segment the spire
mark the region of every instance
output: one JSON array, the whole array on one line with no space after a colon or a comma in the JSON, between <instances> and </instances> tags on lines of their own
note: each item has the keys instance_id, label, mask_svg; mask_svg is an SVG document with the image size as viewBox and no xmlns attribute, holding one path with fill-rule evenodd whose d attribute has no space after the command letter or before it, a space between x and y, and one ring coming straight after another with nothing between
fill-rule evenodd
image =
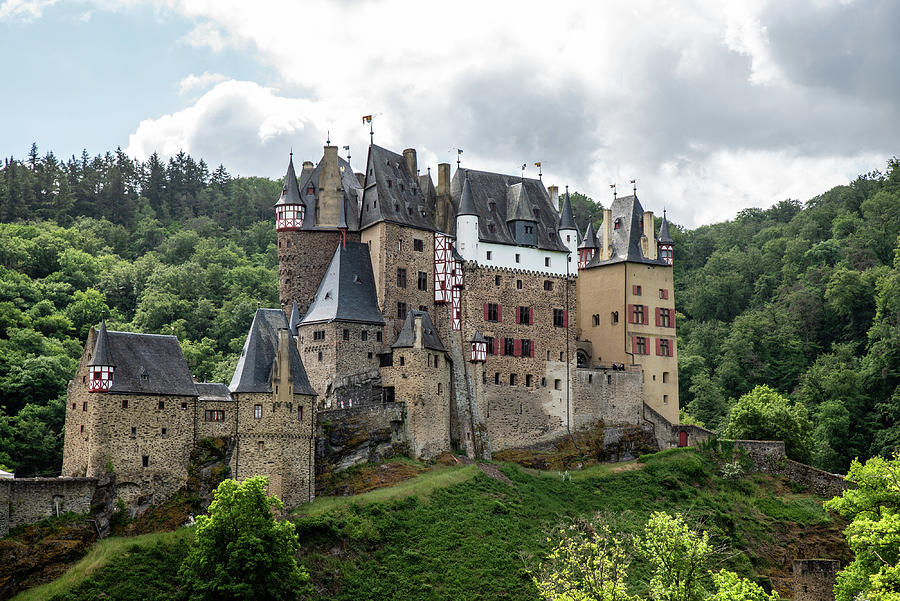
<instances>
[{"instance_id":1,"label":"spire","mask_svg":"<svg viewBox=\"0 0 900 601\"><path fill-rule=\"evenodd\" d=\"M457 214L457 216L468 215L478 216L475 206L468 174L468 169L463 185L462 193Z\"/></svg>"},{"instance_id":2,"label":"spire","mask_svg":"<svg viewBox=\"0 0 900 601\"><path fill-rule=\"evenodd\" d=\"M562 208L560 212L560 220L558 230L578 230L577 226L576 226L567 186L565 200Z\"/></svg>"},{"instance_id":3,"label":"spire","mask_svg":"<svg viewBox=\"0 0 900 601\"><path fill-rule=\"evenodd\" d=\"M93 354L88 364L90 366L115 366L112 358L110 354L110 347L105 320L103 317L95 343Z\"/></svg>"},{"instance_id":4,"label":"spire","mask_svg":"<svg viewBox=\"0 0 900 601\"><path fill-rule=\"evenodd\" d=\"M669 233L668 223L667 222L666 211L664 210L663 218L659 232L658 238L658 242L662 244L673 244L673 241Z\"/></svg>"},{"instance_id":5,"label":"spire","mask_svg":"<svg viewBox=\"0 0 900 601\"><path fill-rule=\"evenodd\" d=\"M300 324L300 319L297 300L294 298L292 305L290 316L289 325L289 329L292 335L296 336L298 333L298 328Z\"/></svg>"},{"instance_id":6,"label":"spire","mask_svg":"<svg viewBox=\"0 0 900 601\"><path fill-rule=\"evenodd\" d=\"M301 205L303 204L300 198L299 188L293 164L292 155L292 151L284 181L283 189L280 197L275 206L288 205Z\"/></svg>"},{"instance_id":7,"label":"spire","mask_svg":"<svg viewBox=\"0 0 900 601\"><path fill-rule=\"evenodd\" d=\"M584 238L580 245L579 244L579 249L598 249L599 245L597 240L595 231L592 223L589 223L585 232Z\"/></svg>"}]
</instances>

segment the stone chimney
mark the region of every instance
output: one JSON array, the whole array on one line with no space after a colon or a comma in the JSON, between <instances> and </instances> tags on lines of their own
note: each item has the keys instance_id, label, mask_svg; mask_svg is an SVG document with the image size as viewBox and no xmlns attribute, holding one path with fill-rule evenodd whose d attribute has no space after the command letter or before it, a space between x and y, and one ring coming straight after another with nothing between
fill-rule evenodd
<instances>
[{"instance_id":1,"label":"stone chimney","mask_svg":"<svg viewBox=\"0 0 900 601\"><path fill-rule=\"evenodd\" d=\"M414 348L419 349L423 349L423 319L421 314L414 315L414 329L415 333Z\"/></svg>"},{"instance_id":2,"label":"stone chimney","mask_svg":"<svg viewBox=\"0 0 900 601\"><path fill-rule=\"evenodd\" d=\"M407 167L410 173L410 175L416 178L418 177L417 160L417 154L415 148L408 148L403 151L403 155L405 159Z\"/></svg>"},{"instance_id":3,"label":"stone chimney","mask_svg":"<svg viewBox=\"0 0 900 601\"><path fill-rule=\"evenodd\" d=\"M600 245L602 246L599 250L600 256L600 260L608 260L611 256L612 217L612 213L611 209L607 208L603 210L603 219Z\"/></svg>"},{"instance_id":4,"label":"stone chimney","mask_svg":"<svg viewBox=\"0 0 900 601\"><path fill-rule=\"evenodd\" d=\"M278 332L278 348L277 346L275 365L273 371L273 388L274 400L277 402L288 402L292 401L293 389L292 391L293 380L291 372L290 350L294 341L289 329L280 329Z\"/></svg>"},{"instance_id":5,"label":"stone chimney","mask_svg":"<svg viewBox=\"0 0 900 601\"><path fill-rule=\"evenodd\" d=\"M319 180L319 188L316 197L317 201L316 220L316 225L325 226L338 226L339 214L343 192L338 160L338 146L326 145L324 149L324 154L322 162L322 169Z\"/></svg>"},{"instance_id":6,"label":"stone chimney","mask_svg":"<svg viewBox=\"0 0 900 601\"><path fill-rule=\"evenodd\" d=\"M453 215L452 204L450 198L450 171L451 167L449 163L440 163L438 166L438 182L436 190L436 208L435 213L436 221L436 225L441 231L448 232L452 231L455 227L455 215Z\"/></svg>"},{"instance_id":7,"label":"stone chimney","mask_svg":"<svg viewBox=\"0 0 900 601\"><path fill-rule=\"evenodd\" d=\"M643 230L642 243L644 255L647 259L656 260L658 254L657 247L657 243L655 234L654 215L652 211L645 211L643 215Z\"/></svg>"},{"instance_id":8,"label":"stone chimney","mask_svg":"<svg viewBox=\"0 0 900 601\"><path fill-rule=\"evenodd\" d=\"M549 194L551 203L554 208L558 213L560 209L559 204L559 189L557 185L553 185L548 187Z\"/></svg>"}]
</instances>

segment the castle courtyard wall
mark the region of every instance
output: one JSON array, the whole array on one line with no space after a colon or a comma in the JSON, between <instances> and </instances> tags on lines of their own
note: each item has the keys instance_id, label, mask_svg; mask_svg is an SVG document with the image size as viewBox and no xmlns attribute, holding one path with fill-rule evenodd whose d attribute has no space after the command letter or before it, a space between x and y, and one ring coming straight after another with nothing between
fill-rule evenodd
<instances>
[{"instance_id":1,"label":"castle courtyard wall","mask_svg":"<svg viewBox=\"0 0 900 601\"><path fill-rule=\"evenodd\" d=\"M14 479L0 479L0 537L6 536L11 529L21 525L25 525L68 512L87 514L91 512L91 506L98 483L98 478L16 478Z\"/></svg>"},{"instance_id":2,"label":"castle courtyard wall","mask_svg":"<svg viewBox=\"0 0 900 601\"><path fill-rule=\"evenodd\" d=\"M642 424L643 393L641 372L637 371L622 371L600 368L577 368L575 372L575 393L573 429L583 429L601 420L607 425Z\"/></svg>"}]
</instances>

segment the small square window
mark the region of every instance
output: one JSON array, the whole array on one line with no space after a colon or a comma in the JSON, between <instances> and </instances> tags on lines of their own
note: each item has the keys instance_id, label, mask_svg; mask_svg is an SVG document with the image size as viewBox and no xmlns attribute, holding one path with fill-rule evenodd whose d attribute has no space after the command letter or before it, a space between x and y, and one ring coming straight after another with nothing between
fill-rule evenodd
<instances>
[{"instance_id":1,"label":"small square window","mask_svg":"<svg viewBox=\"0 0 900 601\"><path fill-rule=\"evenodd\" d=\"M127 409L128 407L128 401L127 399L123 399L121 405L121 406L123 409Z\"/></svg>"},{"instance_id":2,"label":"small square window","mask_svg":"<svg viewBox=\"0 0 900 601\"><path fill-rule=\"evenodd\" d=\"M550 280L544 280L543 285L544 290L547 291L552 291L553 289L553 282Z\"/></svg>"},{"instance_id":3,"label":"small square window","mask_svg":"<svg viewBox=\"0 0 900 601\"><path fill-rule=\"evenodd\" d=\"M376 334L376 341L381 342L382 340L382 333L381 331L377 331Z\"/></svg>"},{"instance_id":4,"label":"small square window","mask_svg":"<svg viewBox=\"0 0 900 601\"><path fill-rule=\"evenodd\" d=\"M167 428L161 428L161 434L164 438L167 434Z\"/></svg>"},{"instance_id":5,"label":"small square window","mask_svg":"<svg viewBox=\"0 0 900 601\"><path fill-rule=\"evenodd\" d=\"M517 253L515 255L515 261L516 263L520 263L520 255L521 254Z\"/></svg>"},{"instance_id":6,"label":"small square window","mask_svg":"<svg viewBox=\"0 0 900 601\"><path fill-rule=\"evenodd\" d=\"M149 467L149 456L142 456L142 465L144 468Z\"/></svg>"},{"instance_id":7,"label":"small square window","mask_svg":"<svg viewBox=\"0 0 900 601\"><path fill-rule=\"evenodd\" d=\"M517 289L521 289L523 288L523 284L522 280L516 280L516 287Z\"/></svg>"},{"instance_id":8,"label":"small square window","mask_svg":"<svg viewBox=\"0 0 900 601\"><path fill-rule=\"evenodd\" d=\"M554 389L557 390L561 390L561 379L554 379Z\"/></svg>"},{"instance_id":9,"label":"small square window","mask_svg":"<svg viewBox=\"0 0 900 601\"><path fill-rule=\"evenodd\" d=\"M550 259L549 257L545 257L544 261L545 267L549 267L550 265Z\"/></svg>"},{"instance_id":10,"label":"small square window","mask_svg":"<svg viewBox=\"0 0 900 601\"><path fill-rule=\"evenodd\" d=\"M424 246L423 241L424 240L418 239L414 239L413 242L414 251L419 251L419 252L423 251Z\"/></svg>"},{"instance_id":11,"label":"small square window","mask_svg":"<svg viewBox=\"0 0 900 601\"><path fill-rule=\"evenodd\" d=\"M181 405L181 409L183 410L187 410L188 406L187 402L182 402Z\"/></svg>"},{"instance_id":12,"label":"small square window","mask_svg":"<svg viewBox=\"0 0 900 601\"><path fill-rule=\"evenodd\" d=\"M490 261L492 258L492 251L486 251L486 260Z\"/></svg>"},{"instance_id":13,"label":"small square window","mask_svg":"<svg viewBox=\"0 0 900 601\"><path fill-rule=\"evenodd\" d=\"M136 435L136 427L131 427L131 435L134 436Z\"/></svg>"},{"instance_id":14,"label":"small square window","mask_svg":"<svg viewBox=\"0 0 900 601\"><path fill-rule=\"evenodd\" d=\"M343 340L349 340L350 336L350 334L349 329L345 329L347 328L343 329L342 336Z\"/></svg>"},{"instance_id":15,"label":"small square window","mask_svg":"<svg viewBox=\"0 0 900 601\"><path fill-rule=\"evenodd\" d=\"M362 330L360 336L362 341L367 341L368 337L368 333L367 330Z\"/></svg>"},{"instance_id":16,"label":"small square window","mask_svg":"<svg viewBox=\"0 0 900 601\"><path fill-rule=\"evenodd\" d=\"M158 404L158 409L160 410L164 410L165 408L165 402L163 401L159 401Z\"/></svg>"}]
</instances>

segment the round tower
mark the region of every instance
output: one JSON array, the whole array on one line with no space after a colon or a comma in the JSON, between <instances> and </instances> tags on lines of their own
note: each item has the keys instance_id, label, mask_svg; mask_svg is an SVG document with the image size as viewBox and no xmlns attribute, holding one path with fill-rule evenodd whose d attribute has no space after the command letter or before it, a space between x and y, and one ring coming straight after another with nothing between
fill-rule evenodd
<instances>
[{"instance_id":1,"label":"round tower","mask_svg":"<svg viewBox=\"0 0 900 601\"><path fill-rule=\"evenodd\" d=\"M560 211L560 219L558 227L559 240L566 246L570 253L569 261L571 261L573 256L578 256L579 232L574 218L574 214L572 209L567 185L565 199L562 207Z\"/></svg>"},{"instance_id":2,"label":"round tower","mask_svg":"<svg viewBox=\"0 0 900 601\"><path fill-rule=\"evenodd\" d=\"M477 214L467 170L456 218L456 249L465 260L478 261L479 219Z\"/></svg>"},{"instance_id":3,"label":"round tower","mask_svg":"<svg viewBox=\"0 0 900 601\"><path fill-rule=\"evenodd\" d=\"M673 241L669 233L666 212L664 209L664 214L659 233L658 242L659 257L663 259L669 266L673 265L674 259Z\"/></svg>"}]
</instances>

